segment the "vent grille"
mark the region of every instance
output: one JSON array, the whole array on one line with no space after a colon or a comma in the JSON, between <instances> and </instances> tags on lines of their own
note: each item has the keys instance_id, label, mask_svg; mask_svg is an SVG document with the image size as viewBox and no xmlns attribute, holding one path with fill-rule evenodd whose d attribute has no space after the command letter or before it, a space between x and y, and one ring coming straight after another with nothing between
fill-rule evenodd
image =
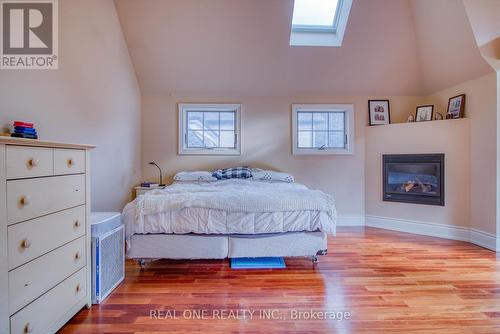
<instances>
[{"instance_id":1,"label":"vent grille","mask_svg":"<svg viewBox=\"0 0 500 334\"><path fill-rule=\"evenodd\" d=\"M99 303L114 289L117 284L123 280L124 276L124 230L122 225L107 235L99 239L99 254L97 255L99 258L99 272L98 279L99 292L97 297L96 295L96 302Z\"/></svg>"},{"instance_id":2,"label":"vent grille","mask_svg":"<svg viewBox=\"0 0 500 334\"><path fill-rule=\"evenodd\" d=\"M101 279L102 294L106 295L123 276L124 257L123 259L124 250L123 229L122 227L119 231L111 234L101 241Z\"/></svg>"}]
</instances>

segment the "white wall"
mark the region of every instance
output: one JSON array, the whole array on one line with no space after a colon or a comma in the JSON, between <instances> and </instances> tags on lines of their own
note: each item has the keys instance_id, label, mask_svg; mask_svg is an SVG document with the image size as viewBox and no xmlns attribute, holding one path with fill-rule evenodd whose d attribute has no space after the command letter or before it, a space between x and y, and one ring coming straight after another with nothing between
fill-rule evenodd
<instances>
[{"instance_id":1,"label":"white wall","mask_svg":"<svg viewBox=\"0 0 500 334\"><path fill-rule=\"evenodd\" d=\"M120 212L124 204L131 197L131 187L140 181L140 93L114 5L111 0L73 0L59 2L59 70L0 70L0 126L7 127L15 120L34 121L41 138L50 140L89 143L99 146L92 153L92 209L106 211L115 210Z\"/></svg>"},{"instance_id":2,"label":"white wall","mask_svg":"<svg viewBox=\"0 0 500 334\"><path fill-rule=\"evenodd\" d=\"M427 97L427 102L435 104L437 109L446 113L448 99L459 94L466 94L465 116L470 119L470 159L471 163L470 178L470 200L471 210L470 221L471 227L490 233L496 233L497 191L496 187L497 169L496 157L497 153L497 145L496 141L497 135L497 91L496 74L492 73L474 80L469 81L435 93ZM455 150L460 151L461 147L457 145Z\"/></svg>"},{"instance_id":3,"label":"white wall","mask_svg":"<svg viewBox=\"0 0 500 334\"><path fill-rule=\"evenodd\" d=\"M183 170L209 170L243 164L285 171L294 175L299 182L334 195L337 203L339 215L346 216L357 216L364 215L365 129L367 122L368 109L367 104L368 96L346 97L333 96L279 97L264 97L236 96L216 99L212 96L187 96L145 95L142 101L142 167L144 180L156 181L158 177L157 169L146 164L152 160L157 161L164 171L169 182L176 172ZM237 157L231 156L177 156L178 117L177 106L178 102L226 102L242 104L242 155ZM291 103L355 103L355 153L351 156L292 156L291 151ZM416 97L391 97L391 109L409 111L414 109Z\"/></svg>"}]
</instances>

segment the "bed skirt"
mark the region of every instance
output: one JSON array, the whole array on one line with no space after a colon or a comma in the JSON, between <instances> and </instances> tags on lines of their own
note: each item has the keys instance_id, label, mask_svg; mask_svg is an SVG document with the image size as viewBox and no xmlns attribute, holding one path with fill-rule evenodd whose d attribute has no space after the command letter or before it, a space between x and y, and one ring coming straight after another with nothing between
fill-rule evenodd
<instances>
[{"instance_id":1,"label":"bed skirt","mask_svg":"<svg viewBox=\"0 0 500 334\"><path fill-rule=\"evenodd\" d=\"M288 233L251 235L210 235L188 234L134 234L131 238L127 257L134 259L156 259L160 258L175 259L218 259L242 257L254 257L281 256L285 257L306 256L314 256L320 254L326 254L327 244L327 234L323 232L286 232Z\"/></svg>"}]
</instances>

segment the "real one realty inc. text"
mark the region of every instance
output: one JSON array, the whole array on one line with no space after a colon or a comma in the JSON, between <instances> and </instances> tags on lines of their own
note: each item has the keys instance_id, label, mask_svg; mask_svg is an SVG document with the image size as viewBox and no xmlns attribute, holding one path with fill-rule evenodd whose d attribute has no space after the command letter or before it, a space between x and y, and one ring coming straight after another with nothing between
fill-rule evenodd
<instances>
[{"instance_id":1,"label":"real one realty inc. text","mask_svg":"<svg viewBox=\"0 0 500 334\"><path fill-rule=\"evenodd\" d=\"M317 310L311 309L307 310L291 309L284 312L278 309L189 309L183 310L153 309L149 311L149 319L166 320L177 320L181 319L198 320L208 320L212 319L221 320L307 320L331 320L342 321L351 319L351 313L347 311Z\"/></svg>"}]
</instances>

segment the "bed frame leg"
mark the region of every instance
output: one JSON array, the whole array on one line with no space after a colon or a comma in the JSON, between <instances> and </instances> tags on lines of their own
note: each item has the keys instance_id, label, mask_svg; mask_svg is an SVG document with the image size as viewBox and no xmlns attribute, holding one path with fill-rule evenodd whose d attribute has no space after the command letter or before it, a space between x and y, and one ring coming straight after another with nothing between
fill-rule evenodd
<instances>
[{"instance_id":1,"label":"bed frame leg","mask_svg":"<svg viewBox=\"0 0 500 334\"><path fill-rule=\"evenodd\" d=\"M144 259L140 259L137 261L140 266L141 271L144 270L145 270L146 264L146 260Z\"/></svg>"},{"instance_id":2,"label":"bed frame leg","mask_svg":"<svg viewBox=\"0 0 500 334\"><path fill-rule=\"evenodd\" d=\"M311 258L312 263L314 264L318 262L318 257L315 255L314 254Z\"/></svg>"}]
</instances>

